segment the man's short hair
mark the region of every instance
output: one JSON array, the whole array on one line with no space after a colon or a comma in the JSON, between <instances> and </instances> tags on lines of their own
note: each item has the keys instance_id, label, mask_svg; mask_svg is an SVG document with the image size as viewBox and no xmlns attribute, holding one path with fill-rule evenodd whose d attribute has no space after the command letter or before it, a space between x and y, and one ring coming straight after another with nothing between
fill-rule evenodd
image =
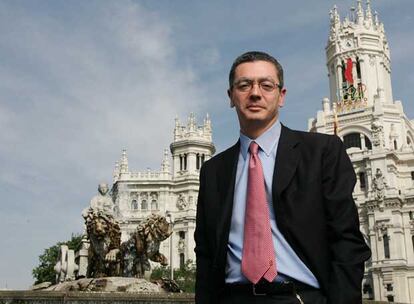
<instances>
[{"instance_id":1,"label":"man's short hair","mask_svg":"<svg viewBox=\"0 0 414 304\"><path fill-rule=\"evenodd\" d=\"M275 66L279 80L279 83L282 88L284 84L283 75L283 69L279 62L272 56L264 52L256 51L250 51L243 54L236 58L232 65L229 75L229 88L232 88L234 80L236 67L243 63L249 62L260 61L266 61L271 63Z\"/></svg>"}]
</instances>

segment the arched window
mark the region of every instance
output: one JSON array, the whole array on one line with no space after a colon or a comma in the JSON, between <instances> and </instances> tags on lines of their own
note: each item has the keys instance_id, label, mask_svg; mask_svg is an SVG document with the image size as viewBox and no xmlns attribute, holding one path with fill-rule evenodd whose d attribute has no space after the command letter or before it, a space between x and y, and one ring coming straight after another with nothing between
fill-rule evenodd
<instances>
[{"instance_id":1,"label":"arched window","mask_svg":"<svg viewBox=\"0 0 414 304\"><path fill-rule=\"evenodd\" d=\"M406 141L408 146L412 145L411 144L411 140L407 135Z\"/></svg>"},{"instance_id":2,"label":"arched window","mask_svg":"<svg viewBox=\"0 0 414 304\"><path fill-rule=\"evenodd\" d=\"M372 150L372 144L368 137L366 135L364 136L365 140L365 146L368 150Z\"/></svg>"},{"instance_id":3,"label":"arched window","mask_svg":"<svg viewBox=\"0 0 414 304\"><path fill-rule=\"evenodd\" d=\"M359 175L360 184L360 188L361 190L365 190L366 189L366 185L365 172L360 172Z\"/></svg>"},{"instance_id":4,"label":"arched window","mask_svg":"<svg viewBox=\"0 0 414 304\"><path fill-rule=\"evenodd\" d=\"M357 147L361 149L361 141L360 134L358 133L351 133L344 136L344 144L346 148L347 149L353 147Z\"/></svg>"},{"instance_id":5,"label":"arched window","mask_svg":"<svg viewBox=\"0 0 414 304\"><path fill-rule=\"evenodd\" d=\"M131 209L133 210L137 210L138 208L138 204L136 200L132 200L131 205Z\"/></svg>"},{"instance_id":6,"label":"arched window","mask_svg":"<svg viewBox=\"0 0 414 304\"><path fill-rule=\"evenodd\" d=\"M151 210L158 210L158 205L156 200L152 200L151 205Z\"/></svg>"},{"instance_id":7,"label":"arched window","mask_svg":"<svg viewBox=\"0 0 414 304\"><path fill-rule=\"evenodd\" d=\"M390 257L390 253L389 240L389 236L386 234L384 234L383 237L384 253L384 257L387 259L391 258Z\"/></svg>"},{"instance_id":8,"label":"arched window","mask_svg":"<svg viewBox=\"0 0 414 304\"><path fill-rule=\"evenodd\" d=\"M142 200L141 205L141 209L143 210L147 210L148 208L148 204L146 200Z\"/></svg>"}]
</instances>

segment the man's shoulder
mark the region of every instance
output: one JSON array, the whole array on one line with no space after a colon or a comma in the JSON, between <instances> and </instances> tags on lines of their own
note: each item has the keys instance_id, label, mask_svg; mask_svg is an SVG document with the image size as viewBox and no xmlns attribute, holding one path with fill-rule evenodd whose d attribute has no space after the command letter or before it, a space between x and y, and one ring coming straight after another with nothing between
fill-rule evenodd
<instances>
[{"instance_id":1,"label":"man's shoulder","mask_svg":"<svg viewBox=\"0 0 414 304\"><path fill-rule=\"evenodd\" d=\"M239 141L234 144L234 145L219 153L215 155L210 159L206 161L203 165L204 168L207 168L218 167L227 162L233 160L238 156L239 148Z\"/></svg>"},{"instance_id":2,"label":"man's shoulder","mask_svg":"<svg viewBox=\"0 0 414 304\"><path fill-rule=\"evenodd\" d=\"M299 142L309 145L331 144L340 143L342 142L338 136L334 135L327 134L314 132L310 132L291 129L283 125L282 132L282 137L284 134L288 141L294 139Z\"/></svg>"}]
</instances>

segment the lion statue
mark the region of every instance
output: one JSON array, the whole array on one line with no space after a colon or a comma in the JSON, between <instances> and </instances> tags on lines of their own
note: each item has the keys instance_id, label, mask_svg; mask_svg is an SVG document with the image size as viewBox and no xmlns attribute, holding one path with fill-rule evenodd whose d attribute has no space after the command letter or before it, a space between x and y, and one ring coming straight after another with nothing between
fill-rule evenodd
<instances>
[{"instance_id":1,"label":"lion statue","mask_svg":"<svg viewBox=\"0 0 414 304\"><path fill-rule=\"evenodd\" d=\"M135 232L131 236L129 240L121 245L122 259L121 263L123 276L143 278L146 270L148 272L151 268L149 260L159 263L164 266L168 265L167 258L159 252L160 243L172 234L172 224L168 223L165 217L153 214L140 224L139 224Z\"/></svg>"},{"instance_id":2,"label":"lion statue","mask_svg":"<svg viewBox=\"0 0 414 304\"><path fill-rule=\"evenodd\" d=\"M111 214L102 210L98 210L90 208L83 212L83 216L85 220L87 234L90 241L90 245L88 255L88 266L86 276L95 278L120 275L120 250L121 234L120 227Z\"/></svg>"}]
</instances>

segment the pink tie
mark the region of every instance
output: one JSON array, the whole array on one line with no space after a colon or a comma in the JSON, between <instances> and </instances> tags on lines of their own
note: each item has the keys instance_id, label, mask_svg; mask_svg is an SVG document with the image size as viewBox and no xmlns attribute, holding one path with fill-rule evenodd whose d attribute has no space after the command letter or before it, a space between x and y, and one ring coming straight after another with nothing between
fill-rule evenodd
<instances>
[{"instance_id":1,"label":"pink tie","mask_svg":"<svg viewBox=\"0 0 414 304\"><path fill-rule=\"evenodd\" d=\"M249 150L250 150L249 169L248 176L247 195L245 215L244 238L242 256L242 271L246 278L255 284L263 277L271 283L277 275L275 255L273 244L269 215L269 209L266 198L265 186L262 165L258 153L258 146L256 142L251 142Z\"/></svg>"}]
</instances>

